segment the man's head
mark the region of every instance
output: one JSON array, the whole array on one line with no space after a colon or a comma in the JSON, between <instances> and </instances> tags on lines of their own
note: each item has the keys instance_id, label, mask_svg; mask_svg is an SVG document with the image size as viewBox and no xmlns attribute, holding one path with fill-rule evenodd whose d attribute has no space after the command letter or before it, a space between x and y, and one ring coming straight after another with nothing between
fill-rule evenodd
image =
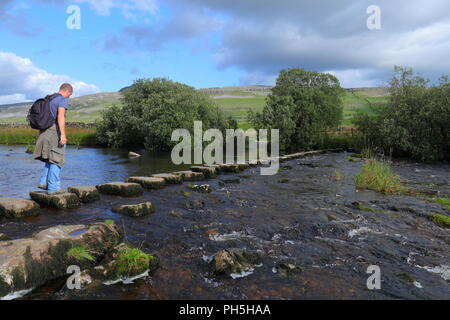
<instances>
[{"instance_id":1,"label":"man's head","mask_svg":"<svg viewBox=\"0 0 450 320\"><path fill-rule=\"evenodd\" d=\"M61 85L59 91L59 95L60 93L63 97L68 98L73 94L73 87L69 83L65 83Z\"/></svg>"}]
</instances>

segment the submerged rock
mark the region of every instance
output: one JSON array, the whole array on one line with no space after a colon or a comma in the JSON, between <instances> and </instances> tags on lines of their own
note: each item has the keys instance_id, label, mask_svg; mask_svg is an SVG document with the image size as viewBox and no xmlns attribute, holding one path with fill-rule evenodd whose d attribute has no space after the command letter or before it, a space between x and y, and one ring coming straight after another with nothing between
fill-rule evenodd
<instances>
[{"instance_id":1,"label":"submerged rock","mask_svg":"<svg viewBox=\"0 0 450 320\"><path fill-rule=\"evenodd\" d=\"M6 234L0 233L0 241L3 241L10 240L10 239Z\"/></svg>"},{"instance_id":2,"label":"submerged rock","mask_svg":"<svg viewBox=\"0 0 450 320\"><path fill-rule=\"evenodd\" d=\"M102 193L110 195L124 196L124 197L141 195L143 193L143 189L141 185L137 183L114 182L100 185L98 185L95 187Z\"/></svg>"},{"instance_id":3,"label":"submerged rock","mask_svg":"<svg viewBox=\"0 0 450 320\"><path fill-rule=\"evenodd\" d=\"M174 175L180 176L183 181L198 181L206 179L202 172L196 172L189 170L185 170L187 171L180 171L171 173Z\"/></svg>"},{"instance_id":4,"label":"submerged rock","mask_svg":"<svg viewBox=\"0 0 450 320\"><path fill-rule=\"evenodd\" d=\"M60 209L74 208L79 206L80 204L79 198L76 194L68 192L62 194L50 195L45 191L39 191L37 192L31 192L30 195L31 199L39 203L41 206L53 208Z\"/></svg>"},{"instance_id":5,"label":"submerged rock","mask_svg":"<svg viewBox=\"0 0 450 320\"><path fill-rule=\"evenodd\" d=\"M276 272L279 276L284 277L296 276L297 275L304 271L303 270L302 268L294 264L288 263L280 263L274 268L274 272Z\"/></svg>"},{"instance_id":6,"label":"submerged rock","mask_svg":"<svg viewBox=\"0 0 450 320\"><path fill-rule=\"evenodd\" d=\"M182 183L182 179L181 176L173 174L163 173L159 174L153 174L152 177L164 179L166 183L171 184L180 184Z\"/></svg>"},{"instance_id":7,"label":"submerged rock","mask_svg":"<svg viewBox=\"0 0 450 320\"><path fill-rule=\"evenodd\" d=\"M205 177L209 179L217 176L217 171L215 167L211 166L210 167L206 166L193 166L192 165L191 170L195 172L199 172L203 173Z\"/></svg>"},{"instance_id":8,"label":"submerged rock","mask_svg":"<svg viewBox=\"0 0 450 320\"><path fill-rule=\"evenodd\" d=\"M144 203L133 205L121 205L117 206L112 209L115 212L123 214L134 217L142 217L154 212L154 207L152 203L150 202L146 202Z\"/></svg>"},{"instance_id":9,"label":"submerged rock","mask_svg":"<svg viewBox=\"0 0 450 320\"><path fill-rule=\"evenodd\" d=\"M240 274L247 271L254 269L257 265L261 264L262 260L259 254L250 252L240 249L225 249L227 250L222 250L216 253L214 257L210 263L210 268L211 274L215 275L228 274Z\"/></svg>"},{"instance_id":10,"label":"submerged rock","mask_svg":"<svg viewBox=\"0 0 450 320\"><path fill-rule=\"evenodd\" d=\"M91 203L96 201L100 199L100 194L98 190L95 186L80 186L76 187L69 187L67 192L74 193L77 195L81 202L86 203Z\"/></svg>"},{"instance_id":11,"label":"submerged rock","mask_svg":"<svg viewBox=\"0 0 450 320\"><path fill-rule=\"evenodd\" d=\"M90 226L81 225L63 226L56 226L42 231L28 238L0 242L0 297L19 291L32 289L50 280L67 275L67 268L73 264L83 268L91 266L104 257L107 252L120 243L122 235L114 224L98 223Z\"/></svg>"},{"instance_id":12,"label":"submerged rock","mask_svg":"<svg viewBox=\"0 0 450 320\"><path fill-rule=\"evenodd\" d=\"M127 179L127 182L132 183L136 183L140 184L143 188L148 189L161 189L165 187L166 183L164 179L163 178L149 177L131 177Z\"/></svg>"},{"instance_id":13,"label":"submerged rock","mask_svg":"<svg viewBox=\"0 0 450 320\"><path fill-rule=\"evenodd\" d=\"M4 216L8 218L20 218L28 216L34 216L39 214L40 207L35 201L23 199L13 198L0 198L0 216Z\"/></svg>"},{"instance_id":14,"label":"submerged rock","mask_svg":"<svg viewBox=\"0 0 450 320\"><path fill-rule=\"evenodd\" d=\"M204 193L211 193L212 191L212 190L211 186L207 184L199 185L192 185L192 184L188 186L188 188L194 191Z\"/></svg>"},{"instance_id":15,"label":"submerged rock","mask_svg":"<svg viewBox=\"0 0 450 320\"><path fill-rule=\"evenodd\" d=\"M129 152L128 155L129 158L134 158L141 157L141 155L137 153L133 152Z\"/></svg>"}]
</instances>

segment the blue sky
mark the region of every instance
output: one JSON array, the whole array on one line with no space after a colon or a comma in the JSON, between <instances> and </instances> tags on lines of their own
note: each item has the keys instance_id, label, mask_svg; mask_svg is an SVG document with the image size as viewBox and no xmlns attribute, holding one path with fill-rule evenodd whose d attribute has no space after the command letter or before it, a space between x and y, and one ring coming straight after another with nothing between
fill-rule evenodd
<instances>
[{"instance_id":1,"label":"blue sky","mask_svg":"<svg viewBox=\"0 0 450 320\"><path fill-rule=\"evenodd\" d=\"M0 104L31 100L56 90L59 82L68 81L75 85L77 96L102 91L116 91L131 84L135 78L166 77L198 88L252 84L274 84L280 68L298 67L336 74L344 87L382 86L396 65L408 66L432 79L449 72L450 32L450 4L445 0L402 0L394 1L382 0L360 1L340 0L295 1L243 0L70 0L1 0L0 10ZM81 8L81 30L69 30L65 24L70 15L65 11L70 4ZM367 7L375 3L380 9L381 29L371 30L367 27Z\"/></svg>"}]
</instances>

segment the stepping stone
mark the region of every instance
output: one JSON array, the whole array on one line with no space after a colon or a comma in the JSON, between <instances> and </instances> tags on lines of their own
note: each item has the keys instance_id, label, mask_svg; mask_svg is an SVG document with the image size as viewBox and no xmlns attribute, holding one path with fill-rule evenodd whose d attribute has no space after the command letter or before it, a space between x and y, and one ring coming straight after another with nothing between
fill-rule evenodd
<instances>
[{"instance_id":1,"label":"stepping stone","mask_svg":"<svg viewBox=\"0 0 450 320\"><path fill-rule=\"evenodd\" d=\"M4 216L8 218L20 218L30 216L35 216L39 214L40 206L35 202L31 200L22 199L16 198L0 198L0 216Z\"/></svg>"},{"instance_id":2,"label":"stepping stone","mask_svg":"<svg viewBox=\"0 0 450 320\"><path fill-rule=\"evenodd\" d=\"M182 180L181 176L172 174L164 173L160 174L153 174L152 177L160 178L164 179L166 183L171 184L181 184L182 182Z\"/></svg>"},{"instance_id":3,"label":"stepping stone","mask_svg":"<svg viewBox=\"0 0 450 320\"><path fill-rule=\"evenodd\" d=\"M123 196L125 197L141 195L143 193L143 189L141 185L137 183L114 182L105 184L95 186L100 192L101 193L111 195Z\"/></svg>"},{"instance_id":4,"label":"stepping stone","mask_svg":"<svg viewBox=\"0 0 450 320\"><path fill-rule=\"evenodd\" d=\"M91 203L96 201L100 199L100 194L98 190L95 186L79 186L77 187L70 187L68 188L68 192L73 193L75 193L81 201L81 202L86 203Z\"/></svg>"},{"instance_id":5,"label":"stepping stone","mask_svg":"<svg viewBox=\"0 0 450 320\"><path fill-rule=\"evenodd\" d=\"M0 241L6 241L11 239L6 235L2 233L0 233Z\"/></svg>"},{"instance_id":6,"label":"stepping stone","mask_svg":"<svg viewBox=\"0 0 450 320\"><path fill-rule=\"evenodd\" d=\"M136 183L140 184L143 188L148 189L161 189L165 187L166 183L164 179L163 178L149 177L131 177L127 179L128 184L129 183Z\"/></svg>"},{"instance_id":7,"label":"stepping stone","mask_svg":"<svg viewBox=\"0 0 450 320\"><path fill-rule=\"evenodd\" d=\"M196 172L189 170L185 170L187 171L183 171L173 172L172 174L180 176L183 181L197 181L204 180L205 178L204 174L200 172Z\"/></svg>"},{"instance_id":8,"label":"stepping stone","mask_svg":"<svg viewBox=\"0 0 450 320\"><path fill-rule=\"evenodd\" d=\"M146 202L144 203L133 205L121 205L117 206L112 209L113 212L119 213L134 217L142 217L154 212L154 208L152 203L150 202Z\"/></svg>"},{"instance_id":9,"label":"stepping stone","mask_svg":"<svg viewBox=\"0 0 450 320\"><path fill-rule=\"evenodd\" d=\"M240 163L238 164L239 170L240 170L242 171L251 167L250 166L248 163Z\"/></svg>"},{"instance_id":10,"label":"stepping stone","mask_svg":"<svg viewBox=\"0 0 450 320\"><path fill-rule=\"evenodd\" d=\"M41 206L59 209L64 209L78 207L80 204L79 198L76 194L67 192L62 194L49 195L44 191L37 192L31 192L30 195L31 199L39 203Z\"/></svg>"},{"instance_id":11,"label":"stepping stone","mask_svg":"<svg viewBox=\"0 0 450 320\"><path fill-rule=\"evenodd\" d=\"M222 164L218 166L220 166L220 170L223 172L234 173L238 173L240 171L239 166L238 164Z\"/></svg>"},{"instance_id":12,"label":"stepping stone","mask_svg":"<svg viewBox=\"0 0 450 320\"><path fill-rule=\"evenodd\" d=\"M204 166L193 166L192 165L191 170L195 172L199 172L203 173L205 177L209 179L217 176L217 171L215 167L209 166L210 167Z\"/></svg>"}]
</instances>

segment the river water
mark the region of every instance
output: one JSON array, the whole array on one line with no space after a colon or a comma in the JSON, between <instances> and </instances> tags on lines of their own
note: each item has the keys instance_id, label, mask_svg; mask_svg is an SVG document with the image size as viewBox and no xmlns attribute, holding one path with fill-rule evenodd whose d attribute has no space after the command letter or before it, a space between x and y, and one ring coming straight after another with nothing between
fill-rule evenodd
<instances>
[{"instance_id":1,"label":"river water","mask_svg":"<svg viewBox=\"0 0 450 320\"><path fill-rule=\"evenodd\" d=\"M13 238L20 238L57 224L88 224L112 218L125 232L126 240L146 252L157 255L161 262L160 267L153 276L137 280L132 284L103 285L90 290L68 291L63 288L63 280L53 282L24 297L31 299L315 299L450 299L450 231L434 225L428 218L430 213L450 214L447 208L415 196L386 196L370 191L356 191L354 177L363 162L349 162L347 153L333 153L289 161L282 164L282 169L276 176L261 176L258 168L252 168L237 174L227 174L206 182L211 185L213 192L206 194L193 192L187 188L187 184L171 186L161 190L146 191L141 197L125 198L102 195L100 201L75 209L59 211L42 208L40 216L17 220L0 220L0 233L5 233ZM141 159L128 160L125 152L96 149L69 149L63 175L64 186L87 185L112 181L122 181L129 176L177 170L168 162L168 155L145 154ZM41 167L40 163L34 163L21 147L0 147L1 183L0 195L27 197L28 191L33 189ZM407 185L421 191L448 197L450 193L450 166L446 164L425 165L406 161L398 161L393 164L393 168ZM228 276L213 277L208 274L208 257L225 248L241 248L260 253L264 262L247 276L235 279ZM157 211L148 217L133 218L113 213L111 208L119 204L138 203L151 200ZM367 286L368 268L375 265L381 269L381 290L369 290ZM299 266L302 272L286 277L275 270L280 263L290 263ZM375 212L357 210L355 200L377 211ZM334 179L336 169L342 173L343 178L338 181ZM280 178L288 179L287 183L279 183Z\"/></svg>"}]
</instances>

